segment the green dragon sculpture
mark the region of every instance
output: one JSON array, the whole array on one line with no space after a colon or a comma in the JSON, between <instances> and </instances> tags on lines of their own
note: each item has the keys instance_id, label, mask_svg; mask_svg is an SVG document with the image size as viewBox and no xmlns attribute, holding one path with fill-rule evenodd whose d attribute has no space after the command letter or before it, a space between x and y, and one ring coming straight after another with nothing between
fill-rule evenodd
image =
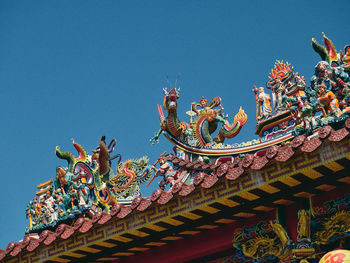
<instances>
[{"instance_id":1,"label":"green dragon sculpture","mask_svg":"<svg viewBox=\"0 0 350 263\"><path fill-rule=\"evenodd\" d=\"M111 164L110 150L103 141L99 141L99 147L94 151L92 156L88 156L83 148L73 140L73 145L77 150L79 155L76 159L72 153L66 152L61 152L57 146L56 149L56 154L59 158L67 161L68 163L67 174L73 174L71 181L77 180L78 177L81 177L81 170L86 178L86 183L89 188L94 190L94 193L98 202L105 204L110 204L117 203L119 199L126 199L131 198L139 193L139 184L140 184L148 180L152 175L151 167L147 165L149 160L145 156L137 160L130 160L123 162L119 161L117 166L116 173L114 173Z\"/></svg>"},{"instance_id":2,"label":"green dragon sculpture","mask_svg":"<svg viewBox=\"0 0 350 263\"><path fill-rule=\"evenodd\" d=\"M192 103L192 110L186 113L191 116L190 123L180 122L180 121L177 115L177 101L179 98L179 90L176 88L172 88L169 93L165 88L164 91L164 98L163 107L168 113L166 118L160 105L157 105L160 118L160 129L150 141L154 143L159 141L159 136L165 130L169 135L183 143L200 148L207 147L210 145L217 143L223 143L226 138L232 138L237 135L246 122L247 120L247 116L241 108L237 114L235 115L233 124L231 124L226 120L227 116L224 116L220 97L215 97L207 106L207 99L202 98L199 103ZM215 138L211 137L218 127L219 122L222 125ZM197 117L193 122L192 118L195 116ZM214 108L220 106L220 109L214 109Z\"/></svg>"},{"instance_id":3,"label":"green dragon sculpture","mask_svg":"<svg viewBox=\"0 0 350 263\"><path fill-rule=\"evenodd\" d=\"M57 145L55 152L58 158L68 161L68 167L57 167L55 180L51 180L37 187L42 188L34 199L28 205L26 211L30 224L26 231L27 233L40 231L53 228L56 224L64 222L70 224L78 215L87 214L91 217L95 212L101 210L109 213L110 207L118 203L129 204L132 202L133 198L140 195L140 190L139 185L149 179L152 175L153 171L149 165L147 157L142 157L136 160L128 160L121 163L121 155L110 156L114 149L116 142L114 139L107 147L103 139L99 141L99 145L92 153L92 155L88 155L81 145L80 145L73 140L73 145L78 153L78 157L69 152L61 152ZM112 168L112 160L117 158L119 158L115 174Z\"/></svg>"}]
</instances>

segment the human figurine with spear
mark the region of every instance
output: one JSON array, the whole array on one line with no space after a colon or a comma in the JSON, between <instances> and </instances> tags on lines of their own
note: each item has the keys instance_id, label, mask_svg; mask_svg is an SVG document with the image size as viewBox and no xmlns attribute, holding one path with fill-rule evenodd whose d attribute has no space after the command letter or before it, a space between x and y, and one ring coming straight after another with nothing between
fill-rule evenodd
<instances>
[{"instance_id":1,"label":"human figurine with spear","mask_svg":"<svg viewBox=\"0 0 350 263\"><path fill-rule=\"evenodd\" d=\"M153 180L157 177L162 176L163 178L159 183L159 185L160 189L164 190L166 186L170 183L170 187L172 188L176 181L178 177L178 171L175 171L171 165L167 162L166 163L166 159L164 156L166 152L163 152L157 160L152 166L152 168L155 172L155 174L152 178L147 185L148 186L150 185ZM158 162L160 166L158 169L155 167Z\"/></svg>"}]
</instances>

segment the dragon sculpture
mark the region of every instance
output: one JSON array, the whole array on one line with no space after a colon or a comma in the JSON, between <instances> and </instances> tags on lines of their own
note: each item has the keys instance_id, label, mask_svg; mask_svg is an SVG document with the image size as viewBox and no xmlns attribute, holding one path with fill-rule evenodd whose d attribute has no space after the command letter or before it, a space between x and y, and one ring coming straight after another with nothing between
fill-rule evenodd
<instances>
[{"instance_id":1,"label":"dragon sculpture","mask_svg":"<svg viewBox=\"0 0 350 263\"><path fill-rule=\"evenodd\" d=\"M336 239L343 236L347 235L350 231L350 212L348 211L342 211L337 213L323 223L323 229L320 231L316 233L316 242L320 244L328 244L331 239L335 240Z\"/></svg>"},{"instance_id":2,"label":"dragon sculpture","mask_svg":"<svg viewBox=\"0 0 350 263\"><path fill-rule=\"evenodd\" d=\"M276 262L275 259L279 259L278 263L287 259L291 257L291 251L287 247L287 245L290 240L284 228L277 222L270 221L270 224L272 232L257 235L257 236L246 241L234 245L237 249L241 250L245 257L252 259L257 262L260 262L260 260L270 260L267 262Z\"/></svg>"},{"instance_id":3,"label":"dragon sculpture","mask_svg":"<svg viewBox=\"0 0 350 263\"><path fill-rule=\"evenodd\" d=\"M140 184L146 181L151 177L152 173L151 167L147 166L148 162L148 157L143 157L137 160L130 160L123 162L119 160L115 174L111 166L111 159L110 154L112 151L103 141L99 140L99 147L94 151L92 156L88 156L82 146L77 143L73 139L73 144L79 154L77 158L72 154L68 152L61 152L57 146L56 149L56 155L61 159L65 159L68 163L67 174L71 174L72 176L71 180L76 180L78 176L81 176L81 170L86 178L86 185L91 189L90 194L94 203L110 204L117 203L118 199L130 198L139 193L139 184Z\"/></svg>"},{"instance_id":4,"label":"dragon sculpture","mask_svg":"<svg viewBox=\"0 0 350 263\"><path fill-rule=\"evenodd\" d=\"M134 198L140 194L139 185L149 179L152 175L153 171L148 164L148 157L143 157L137 160L128 160L121 163L121 155L111 156L117 141L112 140L108 147L105 143L104 138L99 141L99 145L96 149L92 151L92 155L88 155L81 145L80 145L73 140L73 145L78 153L78 157L69 152L61 152L59 147L57 146L55 151L58 158L68 161L68 167L57 167L56 172L56 178L40 185L41 190L37 192L37 196L27 206L26 213L29 220L29 226L26 230L27 233L35 232L39 232L45 229L53 229L59 223L71 224L79 215L85 214L92 218L94 213L101 210L107 212L109 212L111 206L121 202L125 204L130 204ZM112 160L119 157L116 172L115 174L112 168Z\"/></svg>"},{"instance_id":5,"label":"dragon sculpture","mask_svg":"<svg viewBox=\"0 0 350 263\"><path fill-rule=\"evenodd\" d=\"M227 116L224 115L220 97L214 97L208 105L206 99L202 98L199 103L192 103L190 111L186 113L191 116L190 123L181 122L177 115L177 101L179 98L179 89L173 87L169 92L164 88L164 96L163 107L168 113L167 117L165 117L161 106L157 104L158 111L160 118L160 129L150 141L153 143L158 142L160 134L165 131L172 137L186 144L200 148L207 147L216 143L223 143L226 138L232 138L237 135L246 122L247 120L247 116L241 108L235 116L232 125L226 120ZM216 137L212 138L212 135L217 129L220 122L222 125L218 132ZM195 121L191 118L196 116ZM218 109L213 109L217 107L221 107Z\"/></svg>"},{"instance_id":6,"label":"dragon sculpture","mask_svg":"<svg viewBox=\"0 0 350 263\"><path fill-rule=\"evenodd\" d=\"M266 87L271 91L271 97L262 86L258 88L254 85L253 92L255 93L256 105L257 134L267 140L284 136L289 133L298 134L312 134L314 130L326 125L337 125L336 123L345 121L350 114L350 46L346 46L343 51L337 52L332 41L323 33L323 38L324 46L320 44L313 38L312 41L312 47L322 59L315 65L314 74L311 78L311 84L307 85L305 77L294 71L293 67L287 62L277 60L274 67L271 71Z\"/></svg>"},{"instance_id":7,"label":"dragon sculpture","mask_svg":"<svg viewBox=\"0 0 350 263\"><path fill-rule=\"evenodd\" d=\"M282 247L277 241L277 237L273 238L268 237L264 236L259 236L242 245L242 251L245 256L252 259L257 260L264 258L265 258L270 255L277 257L281 257L282 253Z\"/></svg>"},{"instance_id":8,"label":"dragon sculpture","mask_svg":"<svg viewBox=\"0 0 350 263\"><path fill-rule=\"evenodd\" d=\"M317 52L320 56L322 60L327 62L330 65L339 66L339 60L337 52L333 43L330 39L326 37L325 33L322 32L324 42L325 46L319 45L315 39L316 38L312 38L312 46L315 52ZM342 54L342 52L340 55L341 58Z\"/></svg>"}]
</instances>

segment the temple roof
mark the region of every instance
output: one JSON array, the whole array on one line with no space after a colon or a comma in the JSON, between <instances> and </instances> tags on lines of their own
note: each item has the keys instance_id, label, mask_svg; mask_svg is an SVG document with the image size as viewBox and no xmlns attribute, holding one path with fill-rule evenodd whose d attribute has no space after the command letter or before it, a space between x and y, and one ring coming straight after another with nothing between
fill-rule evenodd
<instances>
[{"instance_id":1,"label":"temple roof","mask_svg":"<svg viewBox=\"0 0 350 263\"><path fill-rule=\"evenodd\" d=\"M181 122L177 115L179 90L176 86L169 91L165 87L163 107L157 104L160 121L160 129L150 141L155 144L162 133L175 145L173 154L162 154L152 166L148 164L149 159L145 156L136 160L132 159L122 162L120 154L111 156L116 144L115 138L107 145L103 135L98 146L90 155L73 139L73 144L78 153L77 158L71 152L61 152L57 145L55 152L58 158L68 162L68 167L57 167L56 178L39 185L37 195L27 206L26 213L29 219L29 227L22 241L9 243L6 250L0 250L0 260L6 262L63 262L108 261L153 262L154 256L163 261L175 247L182 251L170 260L174 262L193 260L206 261L209 254L226 251L232 252L232 227L246 227L251 220L271 220L273 212L282 206L300 209L305 200L311 201L312 197L324 197L324 193L346 192L350 179L348 174L350 166L350 100L349 49L345 49L346 55L333 56L337 52L323 47L313 41L313 46L323 59L316 65L310 86L306 85L305 78L294 71L290 64L277 61L266 86L272 93L272 106L270 96L263 87L254 87L257 127L256 133L262 138L250 142L230 145L224 142L238 135L247 120L247 114L240 108L231 125L224 113L220 97L215 97L209 103L205 98L191 104L190 122ZM147 181L148 185L157 177L162 177L157 190L149 197L140 197L139 185ZM112 168L112 161L118 159L116 174ZM288 238L285 232L282 248L287 244ZM245 256L259 258L243 251ZM300 235L301 239L311 235ZM163 109L168 112L166 118ZM277 222L273 226L282 226ZM170 189L165 191L168 184Z\"/></svg>"},{"instance_id":2,"label":"temple roof","mask_svg":"<svg viewBox=\"0 0 350 263\"><path fill-rule=\"evenodd\" d=\"M49 262L61 262L95 260L107 261L130 256L138 256L148 249L174 243L186 237L204 233L209 230L214 230L220 226L232 224L263 215L281 205L287 205L302 199L338 188L345 188L350 182L347 168L350 167L350 141L350 117L339 130L335 130L330 126L321 127L316 134L310 136L302 135L296 137L288 144L281 146L270 146L262 156L248 154L235 162L220 164L188 161L169 154L166 159L180 167L203 171L195 176L193 184L189 185L179 182L168 192L159 189L155 190L149 199L140 197L135 198L130 206L114 205L109 214L100 211L95 213L92 220L81 217L71 226L63 224L59 225L54 233L46 229L37 237L30 235L25 236L22 241L9 243L5 251L0 251L0 259L4 262L37 262L45 260Z\"/></svg>"}]
</instances>

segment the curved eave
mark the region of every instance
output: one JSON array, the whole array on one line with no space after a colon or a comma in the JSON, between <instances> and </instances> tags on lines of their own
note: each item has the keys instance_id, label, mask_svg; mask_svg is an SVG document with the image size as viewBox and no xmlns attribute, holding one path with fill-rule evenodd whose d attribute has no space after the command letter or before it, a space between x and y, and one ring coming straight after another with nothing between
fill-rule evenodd
<instances>
[{"instance_id":1,"label":"curved eave","mask_svg":"<svg viewBox=\"0 0 350 263\"><path fill-rule=\"evenodd\" d=\"M288 134L275 139L274 139L260 143L248 146L234 148L226 149L201 149L189 146L170 136L164 132L163 131L164 136L173 144L179 148L187 152L194 154L213 156L224 156L241 154L245 153L258 151L263 149L289 140L294 137L292 134Z\"/></svg>"},{"instance_id":2,"label":"curved eave","mask_svg":"<svg viewBox=\"0 0 350 263\"><path fill-rule=\"evenodd\" d=\"M271 117L270 118L265 120L258 123L257 128L255 133L259 135L261 137L263 132L283 122L288 121L293 118L292 117L289 110L278 115Z\"/></svg>"}]
</instances>

